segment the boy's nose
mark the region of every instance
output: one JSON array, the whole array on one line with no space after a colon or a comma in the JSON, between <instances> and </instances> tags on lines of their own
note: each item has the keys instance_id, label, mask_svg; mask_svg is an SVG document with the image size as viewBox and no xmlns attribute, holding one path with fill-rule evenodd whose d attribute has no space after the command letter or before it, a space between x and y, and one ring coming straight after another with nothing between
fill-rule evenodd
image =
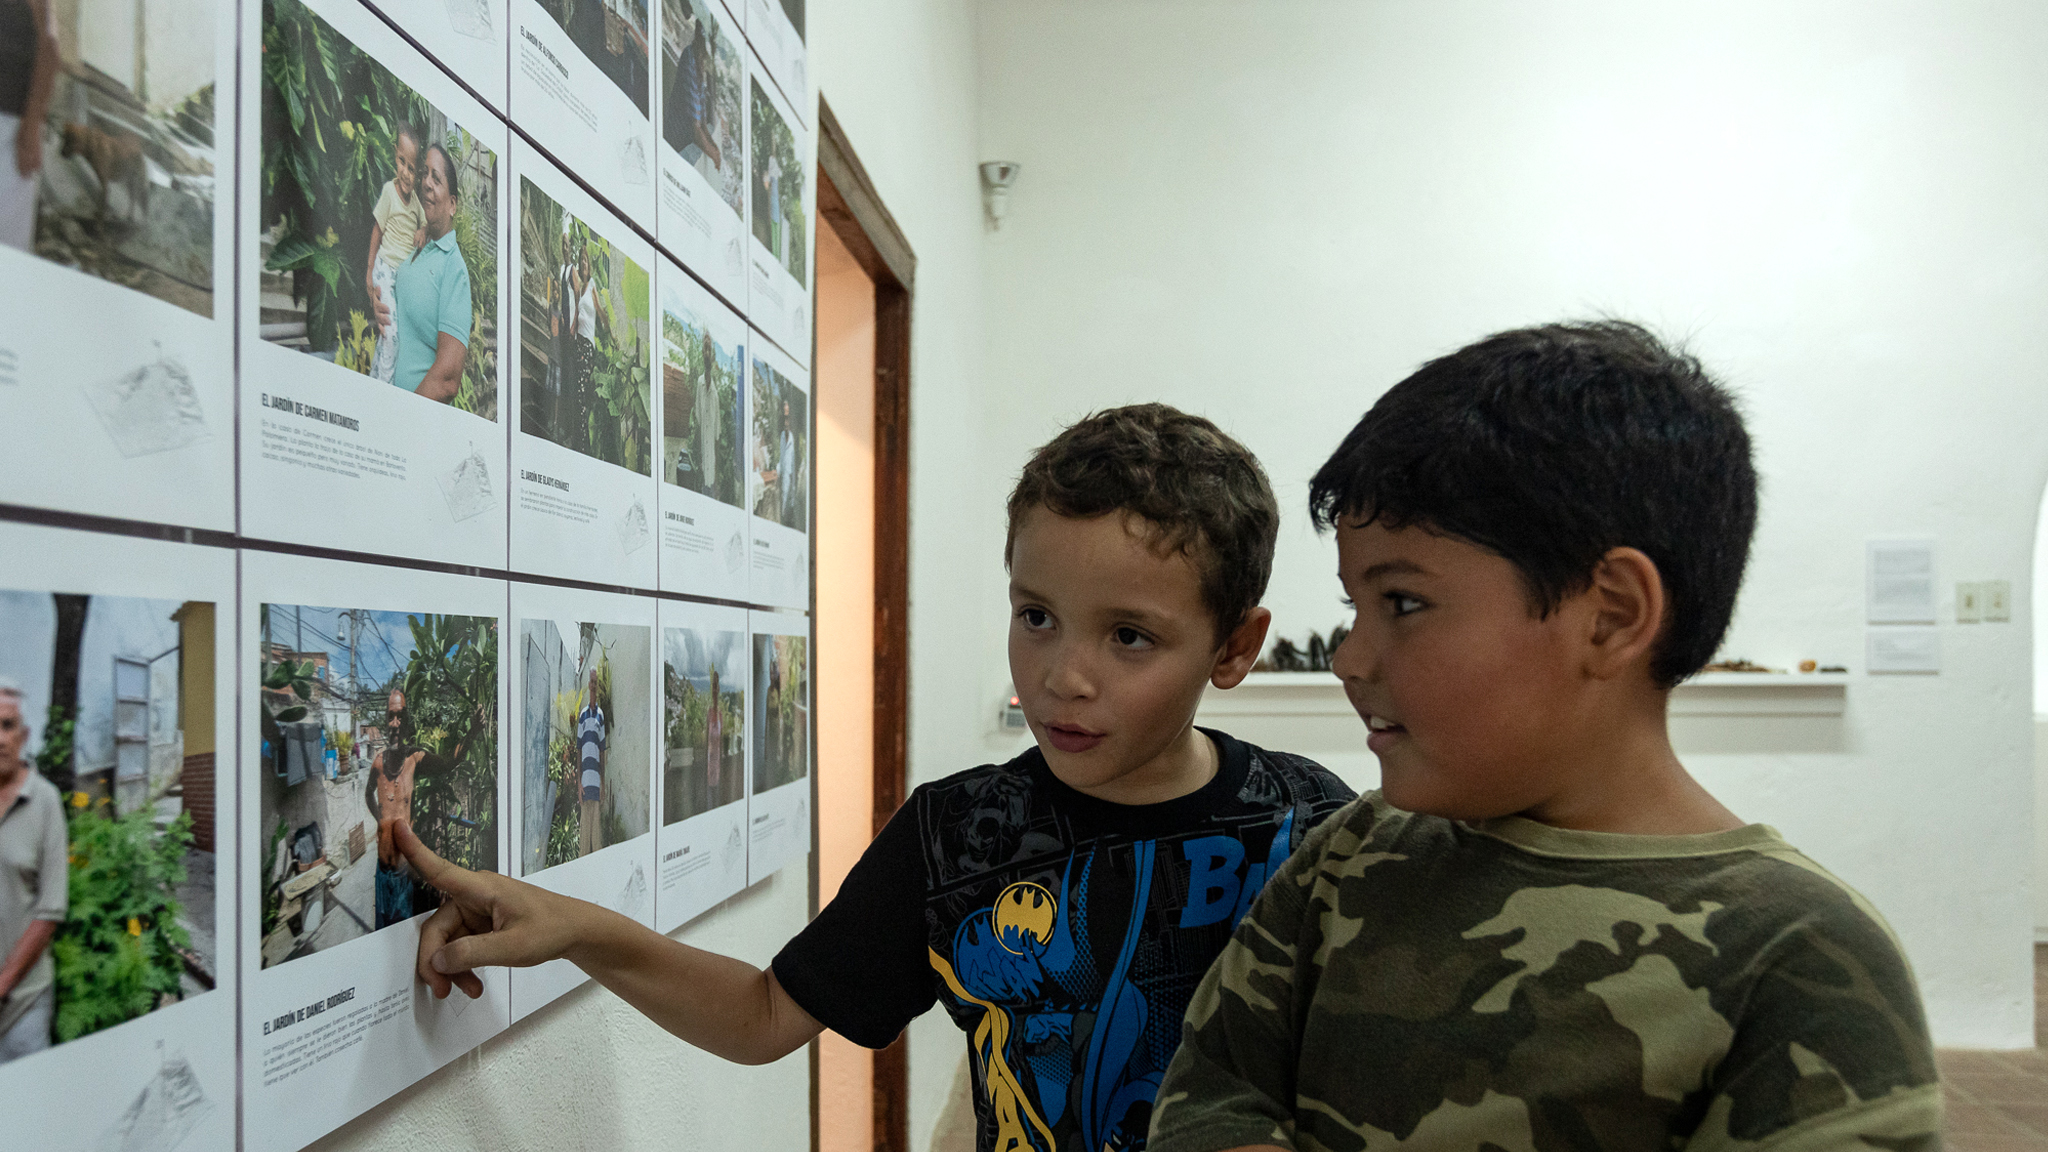
<instances>
[{"instance_id":1,"label":"boy's nose","mask_svg":"<svg viewBox=\"0 0 2048 1152\"><path fill-rule=\"evenodd\" d=\"M1092 696L1092 679L1078 655L1063 646L1053 657L1048 666L1044 682L1047 689L1062 699L1074 699Z\"/></svg>"},{"instance_id":2,"label":"boy's nose","mask_svg":"<svg viewBox=\"0 0 2048 1152\"><path fill-rule=\"evenodd\" d=\"M1354 679L1371 680L1377 672L1376 656L1362 636L1362 629L1353 628L1331 655L1330 665L1332 672L1341 679L1348 680Z\"/></svg>"}]
</instances>

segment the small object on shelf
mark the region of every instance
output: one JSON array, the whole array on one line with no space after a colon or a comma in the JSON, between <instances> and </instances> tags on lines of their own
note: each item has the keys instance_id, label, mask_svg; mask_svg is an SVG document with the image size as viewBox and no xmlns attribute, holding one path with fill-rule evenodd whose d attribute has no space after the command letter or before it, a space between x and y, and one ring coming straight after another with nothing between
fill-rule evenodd
<instances>
[{"instance_id":1,"label":"small object on shelf","mask_svg":"<svg viewBox=\"0 0 2048 1152\"><path fill-rule=\"evenodd\" d=\"M1816 661L1811 659L1806 659L1799 662L1798 668L1801 673L1812 673L1816 671L1818 666Z\"/></svg>"},{"instance_id":2,"label":"small object on shelf","mask_svg":"<svg viewBox=\"0 0 2048 1152\"><path fill-rule=\"evenodd\" d=\"M1335 652L1348 635L1348 627L1340 623L1332 628L1326 637L1311 630L1304 644L1300 645L1284 637L1276 640L1268 655L1255 664L1254 671L1269 672L1332 672L1331 662Z\"/></svg>"},{"instance_id":3,"label":"small object on shelf","mask_svg":"<svg viewBox=\"0 0 2048 1152\"><path fill-rule=\"evenodd\" d=\"M1764 666L1742 658L1728 660L1720 660L1707 664L1701 671L1712 672L1769 673L1783 671Z\"/></svg>"},{"instance_id":4,"label":"small object on shelf","mask_svg":"<svg viewBox=\"0 0 2048 1152\"><path fill-rule=\"evenodd\" d=\"M1818 671L1822 673L1847 673L1848 669L1844 666L1838 665L1821 666Z\"/></svg>"}]
</instances>

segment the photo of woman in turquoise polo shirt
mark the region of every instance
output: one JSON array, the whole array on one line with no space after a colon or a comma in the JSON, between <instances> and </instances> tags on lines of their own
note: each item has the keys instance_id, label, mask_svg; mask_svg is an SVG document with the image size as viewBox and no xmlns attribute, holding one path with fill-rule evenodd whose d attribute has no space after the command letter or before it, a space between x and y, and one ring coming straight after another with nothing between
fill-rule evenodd
<instances>
[{"instance_id":1,"label":"photo of woman in turquoise polo shirt","mask_svg":"<svg viewBox=\"0 0 2048 1152\"><path fill-rule=\"evenodd\" d=\"M425 219L426 241L399 270L393 292L397 313L398 351L392 384L445 404L460 390L473 313L470 273L457 244L453 223L458 199L456 168L447 150L438 142L428 145L419 186L419 200Z\"/></svg>"}]
</instances>

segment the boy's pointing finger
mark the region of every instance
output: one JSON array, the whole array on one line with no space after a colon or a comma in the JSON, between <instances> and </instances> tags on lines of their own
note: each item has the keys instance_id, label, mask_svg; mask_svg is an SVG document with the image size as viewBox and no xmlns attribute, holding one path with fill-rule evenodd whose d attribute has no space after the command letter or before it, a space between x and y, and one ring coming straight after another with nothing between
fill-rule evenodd
<instances>
[{"instance_id":1,"label":"boy's pointing finger","mask_svg":"<svg viewBox=\"0 0 2048 1152\"><path fill-rule=\"evenodd\" d=\"M407 821L395 821L394 836L398 849L424 880L435 888L452 896L470 895L475 891L474 881L470 872L440 857L420 841Z\"/></svg>"}]
</instances>

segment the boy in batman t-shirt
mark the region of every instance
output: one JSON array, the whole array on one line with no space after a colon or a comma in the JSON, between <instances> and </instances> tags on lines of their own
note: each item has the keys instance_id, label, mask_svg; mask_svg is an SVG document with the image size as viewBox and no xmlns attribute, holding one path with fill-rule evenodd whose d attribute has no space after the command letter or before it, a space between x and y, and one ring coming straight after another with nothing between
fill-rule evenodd
<instances>
[{"instance_id":1,"label":"boy in batman t-shirt","mask_svg":"<svg viewBox=\"0 0 2048 1152\"><path fill-rule=\"evenodd\" d=\"M890 1044L913 1017L940 1002L968 1038L982 1150L1142 1149L1158 1084L1174 1052L1189 998L1265 881L1316 823L1352 799L1352 791L1321 766L1192 725L1205 686L1235 687L1259 655L1271 615L1260 606L1277 534L1278 508L1258 461L1209 422L1157 404L1101 412L1069 428L1032 457L1009 501L1010 668L1036 747L1005 764L976 768L916 789L854 866L833 901L763 970L675 942L615 913L502 877L452 868L407 837L407 855L450 899L422 931L418 970L439 996L455 985L480 995L474 967L567 958L681 1038L729 1059L756 1064L783 1057L828 1028L870 1048Z\"/></svg>"}]
</instances>

